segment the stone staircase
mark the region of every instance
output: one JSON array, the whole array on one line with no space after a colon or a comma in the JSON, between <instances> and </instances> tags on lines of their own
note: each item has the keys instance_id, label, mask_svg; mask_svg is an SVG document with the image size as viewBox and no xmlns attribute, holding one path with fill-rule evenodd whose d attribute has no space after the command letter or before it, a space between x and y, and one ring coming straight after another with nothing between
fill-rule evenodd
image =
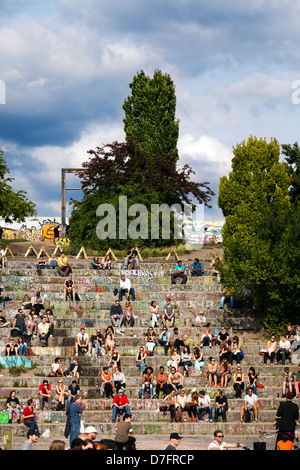
<instances>
[{"instance_id":1,"label":"stone staircase","mask_svg":"<svg viewBox=\"0 0 300 470\"><path fill-rule=\"evenodd\" d=\"M174 428L186 438L197 439L206 442L211 439L216 428L221 428L227 437L242 441L257 441L260 432L272 430L275 414L280 401L283 365L264 366L258 348L265 345L260 335L260 323L253 310L219 310L222 287L209 270L200 278L189 278L186 285L170 285L170 275L175 263L143 263L139 271L125 271L135 289L137 299L132 303L135 325L116 335L116 343L121 356L121 365L126 377L126 393L130 401L134 432L137 439L147 436L167 437ZM150 324L149 304L154 299L162 310L167 296L171 297L176 309L176 324L187 337L186 344L192 348L200 345L201 329L192 326L193 319L189 311L205 309L212 333L217 336L221 325L225 325L232 335L237 334L241 339L245 356L241 364L246 377L250 366L254 366L264 388L258 389L259 419L257 423L239 423L240 409L244 400L234 398L232 380L224 391L229 401L229 409L226 423L212 423L206 422L190 423L187 415L183 423L170 423L170 418L159 412L160 399L140 399L141 379L135 363L135 357L140 345L145 345L145 333ZM82 326L92 335L99 326L103 331L110 323L109 308L116 298L113 291L118 286L123 266L114 262L110 271L91 271L88 261L72 262L72 276L80 298L79 302L63 301L63 286L65 279L52 270L37 270L33 261L9 261L7 268L0 271L0 283L3 287L5 296L10 298L3 313L7 319L12 321L26 293L30 296L37 291L41 291L45 306L53 309L55 321L53 337L49 339L48 348L41 347L38 338L33 337L31 344L34 355L29 357L33 368L15 378L6 371L0 370L0 410L5 409L6 399L14 388L23 407L29 398L34 398L41 434L46 429L50 429L52 438L63 438L66 419L65 411L56 411L56 403L53 399L53 410L40 411L37 396L38 388L45 377L51 383L53 396L58 379L48 376L55 357L61 357L63 369L67 369L75 352L75 337ZM115 428L111 416L111 400L102 397L100 392L102 367L109 361L108 356L95 357L79 356L82 371L80 382L81 392L83 396L84 420L86 426L92 424L98 428L100 438L114 438ZM189 377L185 377L184 387L187 392L194 389L212 391L207 385L207 378L194 376L191 368ZM156 346L153 356L148 357L147 364L153 367L155 376L160 365L167 367L167 358L162 347ZM26 430L23 424L0 424L0 436L8 429L13 429L15 437L21 438ZM218 359L219 346L203 347L205 359L204 371L209 355ZM3 327L0 331L0 351L7 342L10 329ZM72 379L65 377L63 382L68 386ZM161 323L155 330L157 334L161 329ZM291 368L296 370L296 365Z\"/></svg>"}]
</instances>

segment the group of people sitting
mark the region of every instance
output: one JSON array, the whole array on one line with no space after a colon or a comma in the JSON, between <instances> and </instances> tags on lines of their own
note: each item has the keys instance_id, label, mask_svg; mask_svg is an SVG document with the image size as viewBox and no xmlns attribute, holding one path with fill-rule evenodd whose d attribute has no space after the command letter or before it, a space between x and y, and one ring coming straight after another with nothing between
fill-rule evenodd
<instances>
[{"instance_id":1,"label":"group of people sitting","mask_svg":"<svg viewBox=\"0 0 300 470\"><path fill-rule=\"evenodd\" d=\"M263 356L263 361L266 366L269 359L271 365L274 365L275 361L284 365L287 360L291 361L292 354L296 352L300 347L300 324L295 329L290 323L287 327L285 334L281 335L279 342L276 341L276 336L273 334L267 342L265 349L261 348L261 353Z\"/></svg>"},{"instance_id":2,"label":"group of people sitting","mask_svg":"<svg viewBox=\"0 0 300 470\"><path fill-rule=\"evenodd\" d=\"M199 260L198 258L195 258L192 263L191 266L185 266L182 262L181 260L178 260L177 264L175 265L173 273L171 275L171 282L172 284L176 284L178 278L182 279L181 280L181 284L185 284L187 283L188 275L189 273L192 277L196 276L200 276L204 275L204 269L203 265Z\"/></svg>"},{"instance_id":3,"label":"group of people sitting","mask_svg":"<svg viewBox=\"0 0 300 470\"><path fill-rule=\"evenodd\" d=\"M111 268L111 256L110 254L106 254L102 259L101 261L98 256L93 257L93 258L91 261L91 269L100 270L110 270Z\"/></svg>"},{"instance_id":4,"label":"group of people sitting","mask_svg":"<svg viewBox=\"0 0 300 470\"><path fill-rule=\"evenodd\" d=\"M72 271L72 267L69 265L67 257L63 252L61 252L59 257L57 259L54 254L51 254L47 261L46 260L43 255L44 254L41 254L36 265L37 269L56 269L59 275L62 276L68 276Z\"/></svg>"},{"instance_id":5,"label":"group of people sitting","mask_svg":"<svg viewBox=\"0 0 300 470\"><path fill-rule=\"evenodd\" d=\"M28 348L31 344L32 337L35 336L39 338L40 344L42 346L48 346L48 340L53 336L54 326L54 316L53 311L50 307L44 310L43 301L38 291L30 300L27 294L25 299L14 318L13 322L6 321L5 317L1 316L0 321L1 327L11 327L11 333L8 342L5 347L5 356L29 356ZM24 313L28 311L27 315Z\"/></svg>"}]
</instances>

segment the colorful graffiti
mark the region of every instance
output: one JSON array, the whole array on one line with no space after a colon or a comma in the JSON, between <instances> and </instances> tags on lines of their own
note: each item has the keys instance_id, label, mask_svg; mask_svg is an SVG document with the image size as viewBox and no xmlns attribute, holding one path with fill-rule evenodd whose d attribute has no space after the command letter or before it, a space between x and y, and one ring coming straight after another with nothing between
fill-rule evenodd
<instances>
[{"instance_id":1,"label":"colorful graffiti","mask_svg":"<svg viewBox=\"0 0 300 470\"><path fill-rule=\"evenodd\" d=\"M48 242L53 241L54 235L54 230L55 224L60 223L61 218L48 218L38 217L36 218L31 218L25 219L25 221L21 223L15 222L8 224L2 219L0 219L0 225L3 229L3 238L12 240L13 239L20 239L32 241L43 241ZM56 238L55 241L56 245L69 245L69 238Z\"/></svg>"}]
</instances>

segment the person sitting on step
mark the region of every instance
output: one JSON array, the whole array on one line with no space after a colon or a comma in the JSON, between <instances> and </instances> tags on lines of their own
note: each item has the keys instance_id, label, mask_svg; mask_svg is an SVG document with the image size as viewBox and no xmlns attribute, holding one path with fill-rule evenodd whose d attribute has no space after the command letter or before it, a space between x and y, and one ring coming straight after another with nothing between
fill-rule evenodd
<instances>
[{"instance_id":1,"label":"person sitting on step","mask_svg":"<svg viewBox=\"0 0 300 470\"><path fill-rule=\"evenodd\" d=\"M71 275L69 274L68 278L65 282L64 287L64 299L65 301L69 300L74 301L76 298L75 285Z\"/></svg>"},{"instance_id":2,"label":"person sitting on step","mask_svg":"<svg viewBox=\"0 0 300 470\"><path fill-rule=\"evenodd\" d=\"M133 265L133 269L139 269L139 260L138 253L135 247L132 247L127 253L127 255L124 261L125 269L127 269L131 266L129 265Z\"/></svg>"},{"instance_id":3,"label":"person sitting on step","mask_svg":"<svg viewBox=\"0 0 300 470\"><path fill-rule=\"evenodd\" d=\"M85 328L81 328L79 333L77 335L75 345L75 356L78 356L79 352L88 353L89 356L91 356L91 344L90 339L88 333L85 332Z\"/></svg>"}]
</instances>

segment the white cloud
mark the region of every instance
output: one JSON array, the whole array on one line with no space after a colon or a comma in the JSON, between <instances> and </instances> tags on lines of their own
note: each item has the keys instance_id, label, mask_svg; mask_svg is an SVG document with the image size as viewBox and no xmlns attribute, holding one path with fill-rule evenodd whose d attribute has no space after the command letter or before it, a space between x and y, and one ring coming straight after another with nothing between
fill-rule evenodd
<instances>
[{"instance_id":1,"label":"white cloud","mask_svg":"<svg viewBox=\"0 0 300 470\"><path fill-rule=\"evenodd\" d=\"M226 174L230 171L232 155L232 151L227 148L215 138L205 135L198 137L196 137L190 134L185 134L180 139L178 145L179 152L182 160L189 163L192 167L196 166L198 170L206 167L210 167L210 172L218 175L222 175Z\"/></svg>"}]
</instances>

